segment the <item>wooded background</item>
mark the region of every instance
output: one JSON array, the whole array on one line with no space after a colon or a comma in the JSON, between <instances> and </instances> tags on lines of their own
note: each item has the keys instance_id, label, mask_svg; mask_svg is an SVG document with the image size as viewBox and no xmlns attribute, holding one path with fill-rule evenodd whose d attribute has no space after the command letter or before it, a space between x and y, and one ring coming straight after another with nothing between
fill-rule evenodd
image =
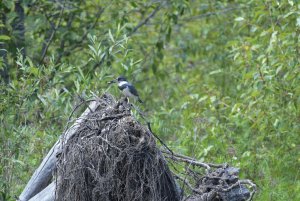
<instances>
[{"instance_id":1,"label":"wooded background","mask_svg":"<svg viewBox=\"0 0 300 201\"><path fill-rule=\"evenodd\" d=\"M116 86L108 86L106 82L122 74L135 84L145 104L138 106L146 112L154 130L174 151L209 162L220 163L227 162L242 169L242 177L252 179L258 186L257 200L300 200L300 77L299 72L300 52L300 4L295 0L198 0L192 1L178 0L170 1L154 0L150 1L122 0L117 1L103 0L90 0L86 1L72 0L1 0L0 5L0 93L0 200L14 200L20 193L43 157L49 150L67 125L68 117L77 103L83 98L91 97L93 93L102 94L105 90L120 96Z\"/></svg>"}]
</instances>

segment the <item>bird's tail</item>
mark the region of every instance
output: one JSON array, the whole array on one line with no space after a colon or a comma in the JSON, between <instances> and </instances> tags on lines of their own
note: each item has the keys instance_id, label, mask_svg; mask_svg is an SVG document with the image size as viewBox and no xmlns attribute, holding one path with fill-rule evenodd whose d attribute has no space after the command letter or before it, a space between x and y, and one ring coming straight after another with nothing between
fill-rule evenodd
<instances>
[{"instance_id":1,"label":"bird's tail","mask_svg":"<svg viewBox=\"0 0 300 201\"><path fill-rule=\"evenodd\" d=\"M144 103L143 102L138 96L138 100L140 103Z\"/></svg>"}]
</instances>

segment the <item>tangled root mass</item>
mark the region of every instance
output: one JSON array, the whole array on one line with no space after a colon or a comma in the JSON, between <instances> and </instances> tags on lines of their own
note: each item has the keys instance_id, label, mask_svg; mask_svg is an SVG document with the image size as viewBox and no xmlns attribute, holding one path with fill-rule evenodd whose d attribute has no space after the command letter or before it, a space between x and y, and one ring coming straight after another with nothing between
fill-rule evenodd
<instances>
[{"instance_id":1,"label":"tangled root mass","mask_svg":"<svg viewBox=\"0 0 300 201\"><path fill-rule=\"evenodd\" d=\"M105 95L99 99L100 105L97 110L91 113L81 124L77 131L63 146L62 152L58 159L57 170L57 179L56 200L61 201L139 201L175 201L180 200L178 193L176 190L176 184L160 151L156 146L155 140L150 131L137 122L131 115L130 110L126 102L116 102L112 96Z\"/></svg>"}]
</instances>

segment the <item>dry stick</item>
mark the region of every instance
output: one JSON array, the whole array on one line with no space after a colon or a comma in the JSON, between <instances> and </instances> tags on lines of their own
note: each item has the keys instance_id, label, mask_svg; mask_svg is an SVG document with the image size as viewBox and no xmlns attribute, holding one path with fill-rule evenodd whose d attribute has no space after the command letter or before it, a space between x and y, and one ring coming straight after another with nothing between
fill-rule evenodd
<instances>
[{"instance_id":1,"label":"dry stick","mask_svg":"<svg viewBox=\"0 0 300 201\"><path fill-rule=\"evenodd\" d=\"M80 117L77 119L87 120L91 121L92 120L104 121L108 120L119 119L126 116L130 116L130 114L122 113L124 114L119 114L115 115L107 116L100 119L94 118L94 119L92 118L88 118ZM91 128L90 128L86 125L90 130L95 130Z\"/></svg>"},{"instance_id":2,"label":"dry stick","mask_svg":"<svg viewBox=\"0 0 300 201\"><path fill-rule=\"evenodd\" d=\"M208 164L194 160L191 160L183 158L176 157L175 155L167 155L164 157L168 158L172 159L172 160L185 162L190 164L198 166L203 167L207 170L205 171L208 172L208 170L212 169L211 168Z\"/></svg>"},{"instance_id":3,"label":"dry stick","mask_svg":"<svg viewBox=\"0 0 300 201\"><path fill-rule=\"evenodd\" d=\"M253 197L257 190L257 186L250 180L246 179L247 180L240 180L240 182L241 184L250 185L251 188L253 188L253 190L250 194L250 196L248 200L246 201L250 201L254 198Z\"/></svg>"},{"instance_id":4,"label":"dry stick","mask_svg":"<svg viewBox=\"0 0 300 201\"><path fill-rule=\"evenodd\" d=\"M231 187L225 188L218 188L217 189L222 191L227 192L231 190L233 188L242 184L246 185L250 185L252 189L253 188L254 188L256 192L256 185L249 180L240 180L238 181L230 186ZM217 187L212 187L213 188L215 188ZM210 189L211 187L209 186Z\"/></svg>"},{"instance_id":5,"label":"dry stick","mask_svg":"<svg viewBox=\"0 0 300 201\"><path fill-rule=\"evenodd\" d=\"M224 163L226 164L219 164L207 163L203 163L206 164L211 167L216 168L221 168L228 167L228 164ZM177 153L173 153L171 154L179 158L186 159L192 161L196 161L196 159L183 155ZM162 152L166 154L170 154L170 153L163 151Z\"/></svg>"}]
</instances>

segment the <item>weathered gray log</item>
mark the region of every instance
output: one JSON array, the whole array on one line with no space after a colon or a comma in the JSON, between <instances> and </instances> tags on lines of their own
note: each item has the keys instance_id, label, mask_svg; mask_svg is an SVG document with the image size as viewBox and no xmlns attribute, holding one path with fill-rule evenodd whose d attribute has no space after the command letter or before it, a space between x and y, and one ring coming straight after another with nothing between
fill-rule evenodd
<instances>
[{"instance_id":1,"label":"weathered gray log","mask_svg":"<svg viewBox=\"0 0 300 201\"><path fill-rule=\"evenodd\" d=\"M54 201L55 199L55 193L56 185L55 181L53 182L40 192L29 200L30 201Z\"/></svg>"},{"instance_id":2,"label":"weathered gray log","mask_svg":"<svg viewBox=\"0 0 300 201\"><path fill-rule=\"evenodd\" d=\"M84 112L66 132L60 138L54 145L43 160L39 167L36 170L19 197L19 201L27 201L31 198L37 194L46 187L48 186L52 179L52 174L56 167L56 155L60 152L62 143L67 141L77 130L78 129L80 124L85 118L89 113L96 110L99 104L98 102L94 101L92 101L89 106Z\"/></svg>"}]
</instances>

